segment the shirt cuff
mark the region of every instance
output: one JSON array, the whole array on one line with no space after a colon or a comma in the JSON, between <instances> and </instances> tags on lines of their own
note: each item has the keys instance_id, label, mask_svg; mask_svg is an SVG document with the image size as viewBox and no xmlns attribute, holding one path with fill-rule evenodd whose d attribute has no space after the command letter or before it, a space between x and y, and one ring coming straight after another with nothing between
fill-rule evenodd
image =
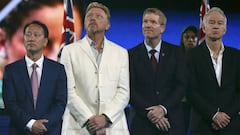
<instances>
[{"instance_id":1,"label":"shirt cuff","mask_svg":"<svg viewBox=\"0 0 240 135\"><path fill-rule=\"evenodd\" d=\"M35 119L31 119L27 124L26 126L28 130L29 128L29 131L32 131L32 127L33 125L36 120Z\"/></svg>"},{"instance_id":2,"label":"shirt cuff","mask_svg":"<svg viewBox=\"0 0 240 135\"><path fill-rule=\"evenodd\" d=\"M213 121L218 113L217 111L214 116L213 115L212 119Z\"/></svg>"},{"instance_id":3,"label":"shirt cuff","mask_svg":"<svg viewBox=\"0 0 240 135\"><path fill-rule=\"evenodd\" d=\"M102 114L105 118L107 123L105 126L105 127L109 127L112 123L112 122L109 117L105 114L104 113Z\"/></svg>"},{"instance_id":4,"label":"shirt cuff","mask_svg":"<svg viewBox=\"0 0 240 135\"><path fill-rule=\"evenodd\" d=\"M158 105L164 110L164 114L167 115L167 109L162 105Z\"/></svg>"},{"instance_id":5,"label":"shirt cuff","mask_svg":"<svg viewBox=\"0 0 240 135\"><path fill-rule=\"evenodd\" d=\"M218 108L216 113L215 114L212 118L213 121L220 110L220 108Z\"/></svg>"}]
</instances>

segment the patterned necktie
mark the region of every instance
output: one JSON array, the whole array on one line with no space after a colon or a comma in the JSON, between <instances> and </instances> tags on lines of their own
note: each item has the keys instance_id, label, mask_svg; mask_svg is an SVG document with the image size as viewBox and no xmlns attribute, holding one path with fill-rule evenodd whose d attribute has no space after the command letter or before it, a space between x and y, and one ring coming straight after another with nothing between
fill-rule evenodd
<instances>
[{"instance_id":1,"label":"patterned necktie","mask_svg":"<svg viewBox=\"0 0 240 135\"><path fill-rule=\"evenodd\" d=\"M38 76L36 70L36 69L38 66L35 62L32 66L33 72L32 70L31 78L32 90L34 102L34 108L36 108L36 104L38 93Z\"/></svg>"},{"instance_id":2,"label":"patterned necktie","mask_svg":"<svg viewBox=\"0 0 240 135\"><path fill-rule=\"evenodd\" d=\"M150 59L152 64L152 68L155 73L157 69L157 61L155 55L156 52L158 52L154 49L153 48L150 52L151 56Z\"/></svg>"}]
</instances>

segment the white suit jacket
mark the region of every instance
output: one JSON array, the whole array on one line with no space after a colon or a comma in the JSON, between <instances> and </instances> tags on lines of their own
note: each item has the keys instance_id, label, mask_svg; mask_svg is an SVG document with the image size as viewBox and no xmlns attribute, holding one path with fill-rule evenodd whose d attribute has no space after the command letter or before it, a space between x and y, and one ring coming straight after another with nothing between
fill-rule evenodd
<instances>
[{"instance_id":1,"label":"white suit jacket","mask_svg":"<svg viewBox=\"0 0 240 135\"><path fill-rule=\"evenodd\" d=\"M129 135L124 109L127 105L129 101L129 93L130 95L129 86L129 66L128 55L127 50L112 42L104 38L104 46L101 61L98 66L95 58L88 41L85 36L83 39L64 47L61 57L61 63L64 64L66 70L68 81L68 102L66 110L63 119L63 124L62 135L87 135L89 134L84 124L90 117L94 115L103 113L107 115L113 123L107 130L107 135Z\"/></svg>"}]
</instances>

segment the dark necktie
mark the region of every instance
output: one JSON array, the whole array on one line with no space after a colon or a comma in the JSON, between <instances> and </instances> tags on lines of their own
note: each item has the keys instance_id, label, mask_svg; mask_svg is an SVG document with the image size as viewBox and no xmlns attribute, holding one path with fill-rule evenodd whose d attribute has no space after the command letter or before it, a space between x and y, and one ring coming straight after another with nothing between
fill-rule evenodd
<instances>
[{"instance_id":1,"label":"dark necktie","mask_svg":"<svg viewBox=\"0 0 240 135\"><path fill-rule=\"evenodd\" d=\"M32 72L31 76L32 90L34 102L34 108L36 108L36 104L38 93L38 76L36 70L36 69L38 66L35 62L32 66L33 71Z\"/></svg>"},{"instance_id":2,"label":"dark necktie","mask_svg":"<svg viewBox=\"0 0 240 135\"><path fill-rule=\"evenodd\" d=\"M155 50L153 48L150 52L151 56L150 59L152 64L152 68L155 73L157 69L157 60L154 54L158 51Z\"/></svg>"}]
</instances>

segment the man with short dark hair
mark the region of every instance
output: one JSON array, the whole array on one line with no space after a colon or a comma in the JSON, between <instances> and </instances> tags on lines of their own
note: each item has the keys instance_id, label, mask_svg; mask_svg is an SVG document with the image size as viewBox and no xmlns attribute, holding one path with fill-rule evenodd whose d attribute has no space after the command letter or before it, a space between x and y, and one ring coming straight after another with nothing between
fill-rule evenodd
<instances>
[{"instance_id":1,"label":"man with short dark hair","mask_svg":"<svg viewBox=\"0 0 240 135\"><path fill-rule=\"evenodd\" d=\"M37 135L43 134L50 135L60 135L61 133L62 116L64 112L67 101L67 80L65 70L63 65L59 63L44 57L43 52L43 48L47 45L48 39L48 30L46 25L38 21L34 21L27 24L24 28L24 43L27 53L25 57L13 63L6 66L3 79L3 98L6 109L10 116L9 135L26 135L30 134Z\"/></svg>"}]
</instances>

